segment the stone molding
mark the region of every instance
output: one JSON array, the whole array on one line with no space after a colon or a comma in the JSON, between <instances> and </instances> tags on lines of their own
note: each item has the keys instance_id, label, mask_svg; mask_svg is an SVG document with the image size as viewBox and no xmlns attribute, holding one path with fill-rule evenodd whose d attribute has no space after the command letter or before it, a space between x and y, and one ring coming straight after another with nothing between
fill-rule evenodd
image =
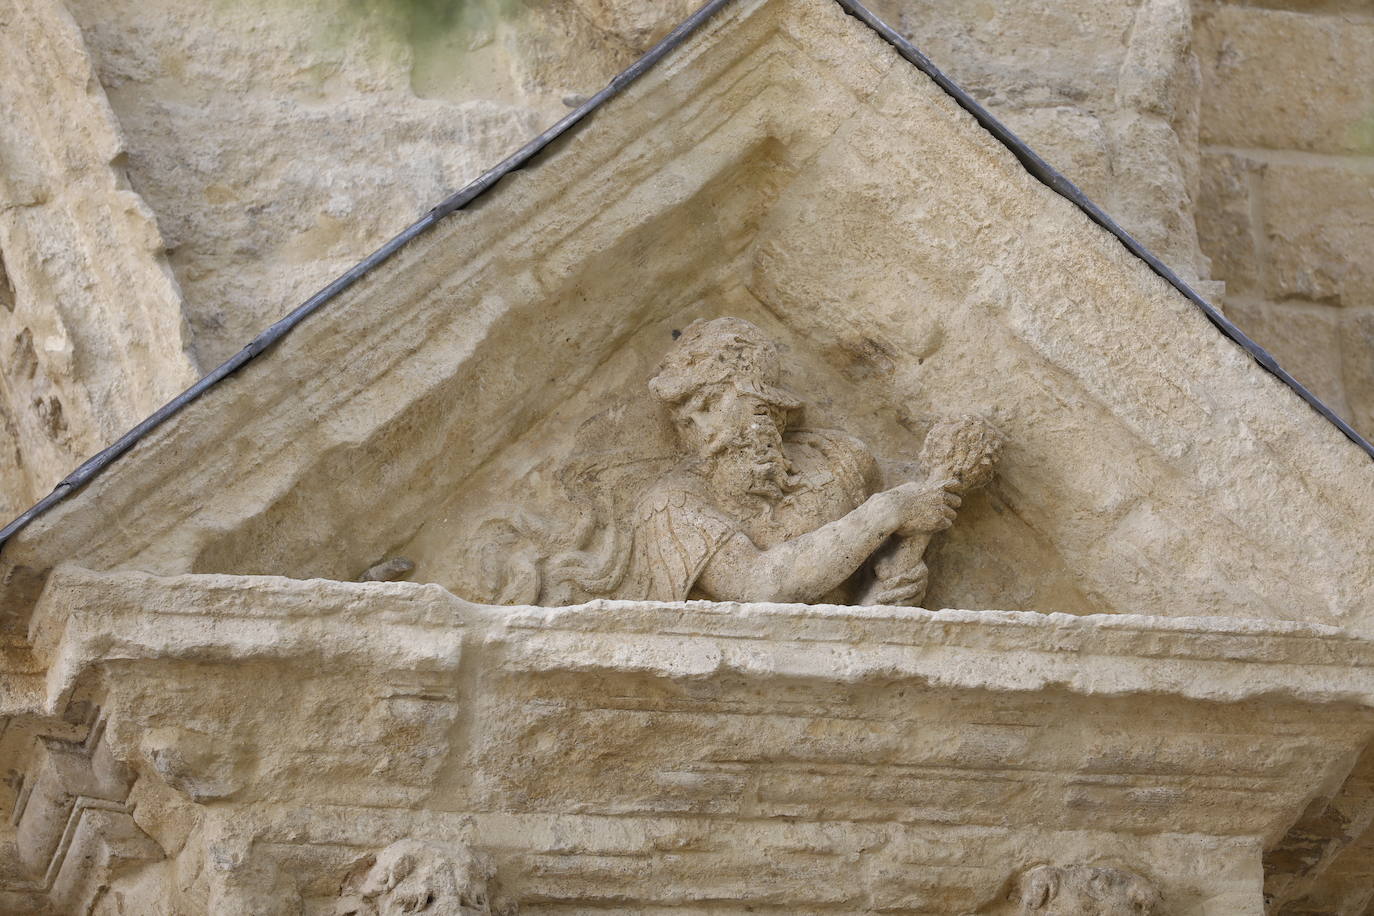
<instances>
[{"instance_id":1,"label":"stone molding","mask_svg":"<svg viewBox=\"0 0 1374 916\"><path fill-rule=\"evenodd\" d=\"M997 532L1024 550L993 551L972 523L946 564L967 556L962 599L932 597L955 605L1228 613L1364 627L1370 560L1362 526L1370 514L1367 459L1222 337L1189 304L1061 198L1037 184L950 99L831 2L770 0L735 4L541 161L502 182L498 195L438 226L225 385L215 388L84 490L6 544L0 577L37 581L63 561L103 569L133 566L159 572L264 572L353 579L425 527L442 527L438 494L471 493L474 478L582 393L639 377L599 378L594 370L729 300L774 318L795 353L814 352L817 383L883 415L1006 406L1014 450L999 473L1006 501ZM860 220L872 263L860 274L823 227ZM975 599L978 574L1028 554L1033 565L1004 571L1003 598ZM4 626L22 631L32 608L27 594L0 594ZM443 559L458 534L416 559L417 577L444 581ZM531 327L552 344L540 352L548 373L524 373ZM1043 571L1062 565L1051 588L1011 597ZM899 421L882 434L901 446ZM252 462L207 459L251 453ZM671 291L646 303L644 289ZM502 392L476 404L475 391Z\"/></svg>"},{"instance_id":2,"label":"stone molding","mask_svg":"<svg viewBox=\"0 0 1374 916\"><path fill-rule=\"evenodd\" d=\"M114 757L105 740L105 720L97 718L81 743L43 737L37 739L35 753L23 778L12 817L16 853L47 898L63 912L86 912L102 890L123 867L161 860L163 851L134 823L128 801L134 774Z\"/></svg>"},{"instance_id":3,"label":"stone molding","mask_svg":"<svg viewBox=\"0 0 1374 916\"><path fill-rule=\"evenodd\" d=\"M1028 849L1055 849L1064 868L1105 855L1159 877L1165 900L1208 899L1220 912L1258 914L1259 850L1305 842L1288 827L1318 797L1344 807L1339 786L1374 729L1370 642L1321 625L1227 619L1049 615L863 607L607 602L567 608L496 608L470 604L434 586L219 576L164 577L63 568L52 576L34 622L36 657L64 672L51 680L53 710L68 696L98 696L110 761L123 761L197 810L221 812L189 846L154 851L127 827L127 781L90 793L73 838L104 852L79 857L101 869L173 856L184 867L218 848L237 850L211 884L210 899L256 912L282 893L320 900L359 856L409 836L487 849L513 897L560 895L590 903L607 894L664 902L723 867L720 848L761 870L817 843L838 863L875 843L889 851L837 886L837 901L871 889L899 911L919 899L974 912L997 895ZM758 886L761 899L796 899L806 885L790 864ZM624 869L608 872L599 890L576 876L596 873L612 833ZM901 874L909 857L934 884L920 891ZM973 858L957 869L932 852L951 844ZM407 652L383 634L406 633Z\"/></svg>"},{"instance_id":4,"label":"stone molding","mask_svg":"<svg viewBox=\"0 0 1374 916\"><path fill-rule=\"evenodd\" d=\"M757 675L804 676L826 668L837 682L905 676L967 689L1040 690L1056 685L1074 692L1098 693L1106 683L1114 695L1162 691L1193 699L1232 702L1269 696L1319 703L1341 702L1374 705L1374 641L1322 624L1228 618L1118 614L1085 616L1025 612L699 602L668 603L601 601L568 608L500 608L471 604L433 585L204 575L161 577L133 572L104 574L67 566L54 575L33 623L34 652L47 665L48 710L59 709L90 665L117 660L184 660L241 662L252 659L312 660L370 671L456 672L466 642L504 644L504 666L532 672L548 666L607 667L694 678L729 669ZM79 609L100 606L99 616Z\"/></svg>"}]
</instances>

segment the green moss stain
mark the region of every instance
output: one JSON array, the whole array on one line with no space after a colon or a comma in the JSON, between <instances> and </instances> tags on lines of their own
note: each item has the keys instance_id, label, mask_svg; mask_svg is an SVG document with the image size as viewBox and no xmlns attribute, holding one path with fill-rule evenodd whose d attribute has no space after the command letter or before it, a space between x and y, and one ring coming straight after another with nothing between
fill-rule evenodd
<instances>
[{"instance_id":1,"label":"green moss stain","mask_svg":"<svg viewBox=\"0 0 1374 916\"><path fill-rule=\"evenodd\" d=\"M1374 154L1374 110L1371 110L1353 123L1350 128L1350 142L1357 153L1368 155Z\"/></svg>"},{"instance_id":2,"label":"green moss stain","mask_svg":"<svg viewBox=\"0 0 1374 916\"><path fill-rule=\"evenodd\" d=\"M476 34L491 30L502 20L513 18L517 15L521 0L346 0L354 12L371 20L387 23L398 31L405 40L417 46L465 33Z\"/></svg>"}]
</instances>

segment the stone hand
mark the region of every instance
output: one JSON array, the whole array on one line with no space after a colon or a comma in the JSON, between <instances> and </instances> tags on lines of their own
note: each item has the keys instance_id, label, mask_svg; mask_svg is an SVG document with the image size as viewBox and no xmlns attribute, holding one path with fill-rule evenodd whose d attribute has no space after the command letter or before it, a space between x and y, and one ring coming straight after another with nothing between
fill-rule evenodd
<instances>
[{"instance_id":1,"label":"stone hand","mask_svg":"<svg viewBox=\"0 0 1374 916\"><path fill-rule=\"evenodd\" d=\"M889 491L898 505L897 509L900 519L894 533L904 536L936 533L953 525L962 498L952 490L959 482L953 478L934 483L923 482L903 484Z\"/></svg>"}]
</instances>

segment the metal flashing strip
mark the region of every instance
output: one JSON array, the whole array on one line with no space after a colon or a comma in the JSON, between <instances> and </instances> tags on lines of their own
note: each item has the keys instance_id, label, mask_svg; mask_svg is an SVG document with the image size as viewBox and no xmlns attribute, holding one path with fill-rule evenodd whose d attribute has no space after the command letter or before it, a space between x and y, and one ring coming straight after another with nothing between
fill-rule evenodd
<instances>
[{"instance_id":1,"label":"metal flashing strip","mask_svg":"<svg viewBox=\"0 0 1374 916\"><path fill-rule=\"evenodd\" d=\"M473 202L498 184L507 175L522 168L558 138L575 128L590 114L621 92L686 40L721 9L736 0L710 0L602 89L522 148L428 211L424 216L268 328L236 354L181 393L58 483L52 492L0 530L0 552L10 538L47 511L73 494L163 423L278 342L304 320L390 258L404 246L453 213Z\"/></svg>"},{"instance_id":2,"label":"metal flashing strip","mask_svg":"<svg viewBox=\"0 0 1374 916\"><path fill-rule=\"evenodd\" d=\"M65 477L51 493L0 530L0 551L9 539L41 515L73 494L163 423L278 342L305 319L346 290L436 224L488 192L505 176L524 167L557 139L580 125L587 116L617 95L685 41L718 12L736 0L710 0L608 85L508 158L438 204L424 216L256 337L251 343ZM1261 366L1284 382L1366 453L1374 458L1374 448L1259 346L1116 223L1077 188L950 79L906 39L856 0L834 0L842 9L882 37L897 53L924 73L1018 158L1032 176L1079 207L1091 220L1111 233L1131 252L1196 305L1220 331L1244 349Z\"/></svg>"},{"instance_id":3,"label":"metal flashing strip","mask_svg":"<svg viewBox=\"0 0 1374 916\"><path fill-rule=\"evenodd\" d=\"M1091 220L1112 234L1133 254L1193 303L1220 331L1243 349L1262 367L1282 381L1368 455L1374 458L1374 446L1351 427L1314 394L1279 365L1272 355L1250 338L1095 204L1072 182L1045 161L1024 142L941 71L915 46L856 0L834 0L847 12L877 33L905 59L927 75L1002 144L1014 154L1031 175L1082 210Z\"/></svg>"}]
</instances>

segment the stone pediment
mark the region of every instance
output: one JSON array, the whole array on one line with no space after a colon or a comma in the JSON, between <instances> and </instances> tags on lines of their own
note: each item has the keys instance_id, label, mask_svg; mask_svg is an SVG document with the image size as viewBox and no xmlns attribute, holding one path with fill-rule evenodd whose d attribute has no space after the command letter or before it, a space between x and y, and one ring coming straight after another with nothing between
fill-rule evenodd
<instances>
[{"instance_id":1,"label":"stone pediment","mask_svg":"<svg viewBox=\"0 0 1374 916\"><path fill-rule=\"evenodd\" d=\"M808 404L806 424L842 429L895 460L913 455L932 420L951 411L989 416L1008 439L999 479L970 498L958 526L931 547L929 605L1091 613L1154 607L1177 613L1311 619L1365 627L1372 563L1364 532L1374 501L1369 459L1212 325L1197 308L1077 208L1039 182L943 90L862 23L828 0L725 3L690 39L520 171L406 246L256 359L176 415L76 494L11 539L4 551L9 627L23 619L36 582L53 564L354 579L379 560L402 553L418 565L413 577L483 599L467 556L478 524L495 509L541 508L591 418L625 415L598 435L642 447L653 421L634 414L654 364L691 319L731 314L757 323L784 348L784 379Z\"/></svg>"},{"instance_id":2,"label":"stone pediment","mask_svg":"<svg viewBox=\"0 0 1374 916\"><path fill-rule=\"evenodd\" d=\"M10 538L0 555L5 653L0 671L0 796L13 816L0 838L0 909L81 911L110 890L199 912L374 912L429 889L476 912L504 912L503 893L551 910L963 913L1114 912L1260 914L1262 896L1354 914L1365 907L1371 720L1370 459L1137 254L1033 174L940 85L833 0L721 0L686 38L516 171L368 264L343 291L140 438L128 452ZM779 375L753 394L803 404L798 429L840 431L896 465L914 458L940 417L981 416L1004 440L994 480L965 494L958 523L930 544L928 608L685 601L498 607L490 571L537 549L540 532L586 528L585 481L615 506L672 466L676 440L648 386L697 319L744 318L777 346ZM414 582L354 582L404 571Z\"/></svg>"}]
</instances>

